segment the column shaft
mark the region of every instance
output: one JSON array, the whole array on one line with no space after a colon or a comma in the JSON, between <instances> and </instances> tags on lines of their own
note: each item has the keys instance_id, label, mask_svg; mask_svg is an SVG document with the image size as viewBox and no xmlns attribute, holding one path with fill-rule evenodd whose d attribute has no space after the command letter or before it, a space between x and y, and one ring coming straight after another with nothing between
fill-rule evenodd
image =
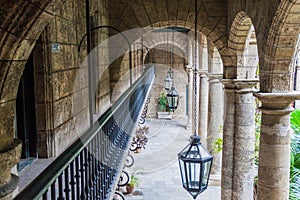
<instances>
[{"instance_id":1,"label":"column shaft","mask_svg":"<svg viewBox=\"0 0 300 200\"><path fill-rule=\"evenodd\" d=\"M234 129L235 117L235 90L230 88L225 88L225 111L224 116L223 139L222 162L221 186L221 199L224 200L228 200L232 199L233 177L233 160L234 138L234 133L235 127Z\"/></svg>"},{"instance_id":2,"label":"column shaft","mask_svg":"<svg viewBox=\"0 0 300 200\"><path fill-rule=\"evenodd\" d=\"M260 140L259 158L258 181L258 200L272 199L273 200L283 200L289 198L289 186L290 164L290 117L289 115L292 110L290 107L291 102L295 99L300 97L300 93L258 93L254 95L263 102L261 108L262 114L262 118Z\"/></svg>"},{"instance_id":3,"label":"column shaft","mask_svg":"<svg viewBox=\"0 0 300 200\"><path fill-rule=\"evenodd\" d=\"M214 143L220 138L222 138L222 133L221 135L220 129L223 125L223 86L219 79L220 77L221 76L213 77L209 76L210 80L209 81L209 96L208 117L208 121L207 142L207 147L210 152L210 153L214 155L214 160L212 168L212 174L216 175L220 175L221 169L221 152L218 153L213 150Z\"/></svg>"},{"instance_id":4,"label":"column shaft","mask_svg":"<svg viewBox=\"0 0 300 200\"><path fill-rule=\"evenodd\" d=\"M202 145L206 147L207 145L207 138L208 120L208 103L209 89L209 85L208 78L206 74L201 74L200 79L200 91L199 98L200 100L199 105L200 103L199 110L199 134L201 138L201 141Z\"/></svg>"},{"instance_id":5,"label":"column shaft","mask_svg":"<svg viewBox=\"0 0 300 200\"><path fill-rule=\"evenodd\" d=\"M242 89L236 91L236 104L235 125L234 148L233 171L234 169L233 180L233 199L240 200L253 200L253 183L254 179L253 166L254 166L253 157L255 149L255 103L253 95L251 89Z\"/></svg>"},{"instance_id":6,"label":"column shaft","mask_svg":"<svg viewBox=\"0 0 300 200\"><path fill-rule=\"evenodd\" d=\"M192 108L193 104L193 69L189 66L187 67L188 75L188 116L187 123L186 127L188 127L192 125L192 120L193 106Z\"/></svg>"},{"instance_id":7,"label":"column shaft","mask_svg":"<svg viewBox=\"0 0 300 200\"><path fill-rule=\"evenodd\" d=\"M248 200L253 199L253 183L254 179L253 170L253 158L255 147L255 119L254 121L255 105L252 90L257 83L257 80L225 80L223 81L225 88L225 115L223 131L223 143L222 166L222 178L221 183L222 187L221 196L222 200L235 199Z\"/></svg>"}]
</instances>

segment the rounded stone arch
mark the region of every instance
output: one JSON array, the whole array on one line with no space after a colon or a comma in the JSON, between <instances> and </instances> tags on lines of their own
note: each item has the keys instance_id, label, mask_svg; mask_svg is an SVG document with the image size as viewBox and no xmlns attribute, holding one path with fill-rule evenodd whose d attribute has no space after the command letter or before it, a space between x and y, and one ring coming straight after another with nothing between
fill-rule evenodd
<instances>
[{"instance_id":1,"label":"rounded stone arch","mask_svg":"<svg viewBox=\"0 0 300 200\"><path fill-rule=\"evenodd\" d=\"M276 16L273 19L268 35L264 53L260 59L262 64L262 68L260 72L261 86L261 92L288 92L293 90L293 79L295 66L296 54L296 49L299 48L297 43L299 39L300 29L300 0L288 1L290 0L283 0L278 7Z\"/></svg>"},{"instance_id":2,"label":"rounded stone arch","mask_svg":"<svg viewBox=\"0 0 300 200\"><path fill-rule=\"evenodd\" d=\"M170 37L165 36L165 33L156 33L158 34L162 37L164 37L164 39L163 40L156 38L150 38L150 40L146 40L144 41L144 45L149 49L148 52L143 55L143 59L145 62L146 57L150 55L148 54L151 54L151 50L158 46L165 44L170 44L177 48L181 50L183 54L183 58L185 59L185 63L187 63L188 57L187 59L188 54L188 50L187 52L188 46L188 41L185 40L181 38L175 38L175 40L173 40L172 35L170 39ZM189 38L188 37L187 35L185 39ZM176 34L176 33L177 32L173 33ZM167 51L169 51L168 48ZM182 32L181 34L183 34ZM175 51L174 53L176 53ZM180 34L179 35L180 37Z\"/></svg>"},{"instance_id":3,"label":"rounded stone arch","mask_svg":"<svg viewBox=\"0 0 300 200\"><path fill-rule=\"evenodd\" d=\"M54 15L54 11L58 9L62 5L62 1L56 1L54 2L50 1L40 2L36 4L30 1L17 1L19 2L11 1L7 1L3 4L6 9L2 9L2 13L0 14L1 22L2 36L0 40L0 49L2 49L0 53L1 66L0 71L0 99L1 103L0 116L0 134L1 138L0 145L0 150L13 142L14 134L13 126L14 116L18 86L26 63L40 35Z\"/></svg>"},{"instance_id":4,"label":"rounded stone arch","mask_svg":"<svg viewBox=\"0 0 300 200\"><path fill-rule=\"evenodd\" d=\"M148 115L155 118L157 110L157 99L161 94L163 90L165 93L164 82L165 78L166 78L169 67L172 67L174 72L174 85L179 96L180 100L180 105L177 109L173 116L177 118L184 118L186 114L187 110L187 94L186 87L188 83L188 75L186 72L185 64L186 66L186 60L184 50L176 45L169 45L169 48L172 48L172 50L167 50L167 43L162 42L151 48L152 52L147 52L145 59L150 61L150 62L155 64L156 76L154 80L153 86L150 97L151 98L149 106ZM172 58L171 57L170 52L174 52ZM146 66L149 66L146 61Z\"/></svg>"},{"instance_id":5,"label":"rounded stone arch","mask_svg":"<svg viewBox=\"0 0 300 200\"><path fill-rule=\"evenodd\" d=\"M227 43L228 37L226 32L223 33L224 29L221 30L221 27L215 27L211 30L210 28L205 26L205 24L198 24L197 30L203 34L217 49L221 56L221 57L224 67L224 77L231 78L232 78L232 71L234 64L231 59L229 52L229 49ZM184 28L192 30L192 31L195 30L195 26L192 22L186 21L179 20L175 21L162 21L152 24L152 26L145 27L145 29L144 29L146 33L153 30L158 29L175 26ZM221 21L225 20L225 18L221 20Z\"/></svg>"},{"instance_id":6,"label":"rounded stone arch","mask_svg":"<svg viewBox=\"0 0 300 200\"><path fill-rule=\"evenodd\" d=\"M243 75L245 70L244 67L245 63L244 59L247 53L247 45L249 45L249 40L254 31L254 36L255 34L255 28L253 24L251 19L246 12L242 11L236 15L230 28L230 30L228 42L228 47L230 55L231 60L234 65L234 68L231 75L232 78L247 78L248 75ZM251 78L254 78L252 74Z\"/></svg>"}]
</instances>

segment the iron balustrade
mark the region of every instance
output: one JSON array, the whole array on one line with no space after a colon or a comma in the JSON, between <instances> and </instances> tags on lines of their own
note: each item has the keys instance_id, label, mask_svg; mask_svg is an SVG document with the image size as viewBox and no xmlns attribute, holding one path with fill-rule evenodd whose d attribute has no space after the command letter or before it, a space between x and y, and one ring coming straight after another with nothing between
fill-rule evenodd
<instances>
[{"instance_id":1,"label":"iron balustrade","mask_svg":"<svg viewBox=\"0 0 300 200\"><path fill-rule=\"evenodd\" d=\"M126 159L133 135L135 131L138 120L152 85L154 77L154 67L151 67L141 78L120 97L114 105L99 118L92 129L87 131L54 161L35 179L22 191L15 197L15 200L50 199L64 200L75 199L93 199L103 200L110 199L113 195Z\"/></svg>"}]
</instances>

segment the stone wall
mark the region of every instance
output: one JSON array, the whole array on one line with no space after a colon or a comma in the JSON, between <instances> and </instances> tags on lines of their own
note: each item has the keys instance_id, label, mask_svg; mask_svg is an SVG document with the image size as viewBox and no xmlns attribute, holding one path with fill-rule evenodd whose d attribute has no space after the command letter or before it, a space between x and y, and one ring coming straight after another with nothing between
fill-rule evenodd
<instances>
[{"instance_id":1,"label":"stone wall","mask_svg":"<svg viewBox=\"0 0 300 200\"><path fill-rule=\"evenodd\" d=\"M59 10L57 14L44 31L34 50L36 74L37 124L39 140L38 145L39 157L53 157L58 155L76 139L89 127L89 121L88 78L86 50L86 40L83 42L79 53L77 44L86 32L85 25L85 6L85 2L69 0L65 2L64 6ZM108 48L98 47L98 44L108 37L108 32L104 30L95 30L92 34L92 46L96 48L91 52L95 75L94 88L95 93L94 95L95 105L94 112L95 116L100 116L110 105L109 71L107 69L108 63ZM92 27L107 23L107 6L106 1L91 1L91 15ZM54 49L54 45L59 46L59 49Z\"/></svg>"},{"instance_id":2,"label":"stone wall","mask_svg":"<svg viewBox=\"0 0 300 200\"><path fill-rule=\"evenodd\" d=\"M173 118L182 118L186 116L186 109L187 111L186 102L186 96L187 90L186 92L186 87L188 83L188 79L187 74L184 68L185 66L185 56L182 51L182 50L178 48L171 45L163 44L157 46L151 50L151 54L147 54L150 56L148 59L155 63L156 71L156 76L151 93L151 97L149 106L148 115L150 117L156 117L157 107L157 100L161 93L162 92L166 92L164 88L164 79L166 78L169 67L172 67L174 71L174 81L175 79L174 85L176 90L180 97L179 104L177 110L173 114ZM173 64L172 65L171 59L173 55ZM171 56L171 52L175 52ZM170 49L173 48L173 50Z\"/></svg>"}]
</instances>

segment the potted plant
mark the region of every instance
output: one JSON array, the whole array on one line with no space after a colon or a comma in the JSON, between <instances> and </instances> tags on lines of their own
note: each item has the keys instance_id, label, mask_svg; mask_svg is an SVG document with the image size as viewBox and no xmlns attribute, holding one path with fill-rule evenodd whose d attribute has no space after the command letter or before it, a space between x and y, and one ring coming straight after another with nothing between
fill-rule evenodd
<instances>
[{"instance_id":1,"label":"potted plant","mask_svg":"<svg viewBox=\"0 0 300 200\"><path fill-rule=\"evenodd\" d=\"M127 194L131 194L134 190L135 187L138 187L139 181L139 179L134 175L136 174L132 174L130 178L130 182L126 185L126 188Z\"/></svg>"},{"instance_id":2,"label":"potted plant","mask_svg":"<svg viewBox=\"0 0 300 200\"><path fill-rule=\"evenodd\" d=\"M136 135L133 139L132 148L133 149L135 153L139 153L143 147L144 150L145 148L145 147L148 141L148 139L146 135L149 133L149 127L147 126L142 126L144 127L139 126L139 127L136 131Z\"/></svg>"},{"instance_id":3,"label":"potted plant","mask_svg":"<svg viewBox=\"0 0 300 200\"><path fill-rule=\"evenodd\" d=\"M169 108L168 107L168 102L167 97L165 93L166 92L162 92L158 98L157 101L157 113L158 119L172 119L172 116Z\"/></svg>"}]
</instances>

